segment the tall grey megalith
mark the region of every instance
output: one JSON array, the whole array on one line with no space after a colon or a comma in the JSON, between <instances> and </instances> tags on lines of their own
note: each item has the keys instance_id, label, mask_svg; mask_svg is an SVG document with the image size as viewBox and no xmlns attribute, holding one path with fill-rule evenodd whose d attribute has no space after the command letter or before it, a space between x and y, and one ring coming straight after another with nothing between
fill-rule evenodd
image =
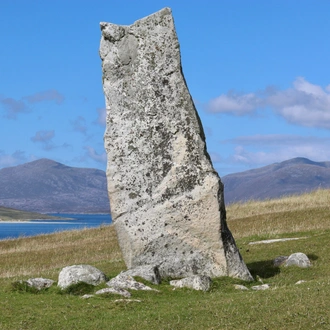
<instances>
[{"instance_id":1,"label":"tall grey megalith","mask_svg":"<svg viewBox=\"0 0 330 330\"><path fill-rule=\"evenodd\" d=\"M168 7L140 20L129 26L122 26L104 22L100 23L102 34L100 48L100 56L102 60L103 84L107 110L106 129L104 140L107 157L107 178L112 217L124 259L128 268L147 265L158 266L161 277L182 277L197 274L213 277L230 276L247 280L252 278L238 250L226 223L226 214L223 195L223 185L212 164L206 149L205 137L200 120L185 82L181 67L180 51L171 11Z\"/></svg>"}]
</instances>

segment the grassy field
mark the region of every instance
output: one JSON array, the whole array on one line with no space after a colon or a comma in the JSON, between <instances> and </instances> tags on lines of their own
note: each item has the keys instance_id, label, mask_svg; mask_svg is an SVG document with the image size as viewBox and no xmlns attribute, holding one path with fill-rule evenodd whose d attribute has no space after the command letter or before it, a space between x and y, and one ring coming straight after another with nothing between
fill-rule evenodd
<instances>
[{"instance_id":1,"label":"grassy field","mask_svg":"<svg viewBox=\"0 0 330 330\"><path fill-rule=\"evenodd\" d=\"M132 292L132 299L141 300L130 302L126 301L116 302L117 296L94 297L86 300L72 294L63 294L55 287L37 294L15 291L12 285L16 280L38 277L57 279L60 269L65 266L75 264L91 264L102 270L110 277L117 275L121 270L125 269L114 230L112 226L11 240L0 241L0 329L184 329L330 329L330 255L329 251L330 231L330 190L320 190L309 194L262 202L250 202L243 204L234 204L227 207L228 223L243 257L253 276L261 281L247 284L227 277L215 279L212 288L209 292L201 292L185 289L173 289L166 282L157 287L161 292ZM288 255L294 252L303 252L308 255L312 263L312 268L302 269L296 267L282 268L273 267L272 260L279 255ZM270 284L271 289L264 291L239 291L234 289L234 284L245 284L248 288L261 282ZM300 240L267 244L249 245L250 242L266 239L300 236ZM306 280L301 285L294 284L300 280Z\"/></svg>"}]
</instances>

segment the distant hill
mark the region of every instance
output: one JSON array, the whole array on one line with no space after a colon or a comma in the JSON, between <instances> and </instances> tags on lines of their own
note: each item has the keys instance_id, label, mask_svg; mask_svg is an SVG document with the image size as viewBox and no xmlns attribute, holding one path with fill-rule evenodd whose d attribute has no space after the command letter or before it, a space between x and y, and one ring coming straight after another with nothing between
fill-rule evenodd
<instances>
[{"instance_id":1,"label":"distant hill","mask_svg":"<svg viewBox=\"0 0 330 330\"><path fill-rule=\"evenodd\" d=\"M72 213L108 213L110 210L106 181L106 176L104 171L96 169L70 167L48 159L41 159L13 167L4 168L0 170L0 206L8 207L22 210L45 213L47 212Z\"/></svg>"},{"instance_id":2,"label":"distant hill","mask_svg":"<svg viewBox=\"0 0 330 330\"><path fill-rule=\"evenodd\" d=\"M315 162L305 158L296 158L270 165L261 168L228 175L221 177L225 187L225 203L232 203L238 201L245 201L253 199L260 200L279 197L287 195L304 193L319 188L330 188L330 162Z\"/></svg>"},{"instance_id":3,"label":"distant hill","mask_svg":"<svg viewBox=\"0 0 330 330\"><path fill-rule=\"evenodd\" d=\"M36 161L13 167L4 168L0 170L0 206L29 211L44 213L108 213L110 209L107 191L106 176L104 171L95 169L70 167L48 159L41 159ZM330 188L330 162L315 162L305 158L295 158L286 161L247 171L228 175L221 178L225 186L225 200L226 204L238 201L245 201L253 199L260 200L294 194L299 194L320 188Z\"/></svg>"}]
</instances>

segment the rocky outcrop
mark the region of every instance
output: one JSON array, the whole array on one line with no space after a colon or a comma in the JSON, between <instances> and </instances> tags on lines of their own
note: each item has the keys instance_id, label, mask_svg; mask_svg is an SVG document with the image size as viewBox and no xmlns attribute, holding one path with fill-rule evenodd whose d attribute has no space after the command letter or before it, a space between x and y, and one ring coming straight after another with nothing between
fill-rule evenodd
<instances>
[{"instance_id":1,"label":"rocky outcrop","mask_svg":"<svg viewBox=\"0 0 330 330\"><path fill-rule=\"evenodd\" d=\"M40 278L31 278L26 281L26 282L28 286L35 288L38 290L46 289L49 288L53 285L54 281L50 279Z\"/></svg>"},{"instance_id":2,"label":"rocky outcrop","mask_svg":"<svg viewBox=\"0 0 330 330\"><path fill-rule=\"evenodd\" d=\"M280 256L276 257L273 261L273 266L275 267L279 267L283 265L288 258L288 256Z\"/></svg>"},{"instance_id":3,"label":"rocky outcrop","mask_svg":"<svg viewBox=\"0 0 330 330\"><path fill-rule=\"evenodd\" d=\"M96 295L113 294L117 294L123 296L127 298L131 297L131 293L124 289L116 287L110 287L108 288L104 288L99 290L95 292Z\"/></svg>"},{"instance_id":4,"label":"rocky outcrop","mask_svg":"<svg viewBox=\"0 0 330 330\"><path fill-rule=\"evenodd\" d=\"M274 267L278 267L283 266L287 267L290 266L297 266L301 268L307 268L311 266L311 263L307 255L303 253L299 252L295 253L294 253L289 256L282 256L276 257L273 261L273 263Z\"/></svg>"},{"instance_id":5,"label":"rocky outcrop","mask_svg":"<svg viewBox=\"0 0 330 330\"><path fill-rule=\"evenodd\" d=\"M307 268L311 266L311 263L309 259L306 254L299 252L298 252L290 255L286 261L284 262L284 266L288 267L289 266L297 266L301 268Z\"/></svg>"},{"instance_id":6,"label":"rocky outcrop","mask_svg":"<svg viewBox=\"0 0 330 330\"><path fill-rule=\"evenodd\" d=\"M157 266L144 265L142 266L136 267L132 269L123 272L122 274L124 274L132 276L137 276L142 278L154 284L159 284L161 283L161 279L158 268Z\"/></svg>"},{"instance_id":7,"label":"rocky outcrop","mask_svg":"<svg viewBox=\"0 0 330 330\"><path fill-rule=\"evenodd\" d=\"M198 275L194 275L194 276L187 277L182 279L170 281L170 285L171 285L178 288L190 288L196 290L207 291L210 289L212 282L211 278L207 276Z\"/></svg>"},{"instance_id":8,"label":"rocky outcrop","mask_svg":"<svg viewBox=\"0 0 330 330\"><path fill-rule=\"evenodd\" d=\"M251 289L256 291L260 291L267 290L271 287L270 286L269 284L261 284L263 285L252 286Z\"/></svg>"},{"instance_id":9,"label":"rocky outcrop","mask_svg":"<svg viewBox=\"0 0 330 330\"><path fill-rule=\"evenodd\" d=\"M146 285L140 282L137 282L132 276L122 273L121 273L106 283L107 286L116 288L125 289L137 290L150 291L157 291Z\"/></svg>"},{"instance_id":10,"label":"rocky outcrop","mask_svg":"<svg viewBox=\"0 0 330 330\"><path fill-rule=\"evenodd\" d=\"M73 284L76 284L82 282L96 286L107 281L107 277L103 272L96 268L90 265L74 265L68 266L63 268L59 274L58 282L58 286L62 289L64 289Z\"/></svg>"},{"instance_id":11,"label":"rocky outcrop","mask_svg":"<svg viewBox=\"0 0 330 330\"><path fill-rule=\"evenodd\" d=\"M102 35L100 49L103 74L103 87L106 101L107 115L107 123L104 141L108 159L107 166L107 177L112 217L118 236L120 246L128 269L146 265L158 266L161 277L184 277L198 274L214 277L227 275L251 281L251 276L241 257L226 223L226 214L223 195L223 184L213 167L207 151L203 129L182 73L179 45L170 8L166 8L154 14L140 20L129 26L121 26L109 23L101 23Z\"/></svg>"}]
</instances>

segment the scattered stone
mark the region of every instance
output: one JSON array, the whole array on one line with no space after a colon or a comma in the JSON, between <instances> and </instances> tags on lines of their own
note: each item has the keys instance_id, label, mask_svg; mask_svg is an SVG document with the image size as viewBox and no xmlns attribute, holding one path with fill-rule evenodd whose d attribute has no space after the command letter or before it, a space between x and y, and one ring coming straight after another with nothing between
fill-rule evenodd
<instances>
[{"instance_id":1,"label":"scattered stone","mask_svg":"<svg viewBox=\"0 0 330 330\"><path fill-rule=\"evenodd\" d=\"M147 265L143 266L139 266L135 268L125 271L121 274L124 274L132 276L137 276L142 278L152 283L157 285L161 283L161 279L158 268L157 266Z\"/></svg>"},{"instance_id":2,"label":"scattered stone","mask_svg":"<svg viewBox=\"0 0 330 330\"><path fill-rule=\"evenodd\" d=\"M261 284L263 285L259 285L251 287L252 290L256 290L257 291L262 290L266 290L270 288L270 285L268 284Z\"/></svg>"},{"instance_id":3,"label":"scattered stone","mask_svg":"<svg viewBox=\"0 0 330 330\"><path fill-rule=\"evenodd\" d=\"M119 274L119 275L107 282L107 286L112 287L124 289L140 290L157 291L158 291L140 282L137 282L132 276L122 273Z\"/></svg>"},{"instance_id":4,"label":"scattered stone","mask_svg":"<svg viewBox=\"0 0 330 330\"><path fill-rule=\"evenodd\" d=\"M294 253L290 255L286 261L285 260L284 266L288 267L289 266L297 266L303 268L307 268L311 266L311 264L309 258L303 253L297 252L299 253Z\"/></svg>"},{"instance_id":5,"label":"scattered stone","mask_svg":"<svg viewBox=\"0 0 330 330\"><path fill-rule=\"evenodd\" d=\"M300 253L294 253L289 256L280 256L274 259L273 264L275 267L284 266L297 266L302 268L306 268L311 266L311 264L309 258L303 253L298 252Z\"/></svg>"},{"instance_id":6,"label":"scattered stone","mask_svg":"<svg viewBox=\"0 0 330 330\"><path fill-rule=\"evenodd\" d=\"M308 237L301 237L299 238L287 238L277 239L273 239L258 241L248 243L248 245L263 244L267 244L281 242L295 240L305 239Z\"/></svg>"},{"instance_id":7,"label":"scattered stone","mask_svg":"<svg viewBox=\"0 0 330 330\"><path fill-rule=\"evenodd\" d=\"M127 303L134 302L141 302L141 300L135 299L116 299L115 302L123 302Z\"/></svg>"},{"instance_id":8,"label":"scattered stone","mask_svg":"<svg viewBox=\"0 0 330 330\"><path fill-rule=\"evenodd\" d=\"M306 282L308 281L302 280L300 280L296 282L295 285L298 285Z\"/></svg>"},{"instance_id":9,"label":"scattered stone","mask_svg":"<svg viewBox=\"0 0 330 330\"><path fill-rule=\"evenodd\" d=\"M100 23L102 34L100 46L100 56L102 60L103 82L107 113L104 141L107 157L107 178L112 217L121 249L127 268L133 268L146 265L159 265L160 277L181 277L201 274L213 277L230 276L246 280L254 280L242 259L233 237L227 226L223 192L223 184L213 166L206 148L205 137L200 119L186 85L181 66L180 51L171 11L168 7L140 20L129 26L122 26L104 22Z\"/></svg>"},{"instance_id":10,"label":"scattered stone","mask_svg":"<svg viewBox=\"0 0 330 330\"><path fill-rule=\"evenodd\" d=\"M203 275L194 275L196 276L187 277L182 279L170 281L170 285L171 285L178 288L185 288L183 287L190 288L196 290L208 291L210 289L212 282L211 278L207 276Z\"/></svg>"},{"instance_id":11,"label":"scattered stone","mask_svg":"<svg viewBox=\"0 0 330 330\"><path fill-rule=\"evenodd\" d=\"M62 269L59 275L58 286L63 289L73 284L78 284L76 283L82 282L96 286L102 283L107 281L107 278L105 274L96 268L90 265L71 265L73 266L68 266Z\"/></svg>"},{"instance_id":12,"label":"scattered stone","mask_svg":"<svg viewBox=\"0 0 330 330\"><path fill-rule=\"evenodd\" d=\"M237 284L235 284L234 287L235 289L240 290L249 290L246 286Z\"/></svg>"},{"instance_id":13,"label":"scattered stone","mask_svg":"<svg viewBox=\"0 0 330 330\"><path fill-rule=\"evenodd\" d=\"M26 281L26 283L31 287L33 287L39 290L48 288L52 286L54 282L54 281L50 279L38 278L31 278Z\"/></svg>"},{"instance_id":14,"label":"scattered stone","mask_svg":"<svg viewBox=\"0 0 330 330\"><path fill-rule=\"evenodd\" d=\"M276 258L273 261L273 266L275 267L279 267L283 265L286 261L288 258L288 256L280 256Z\"/></svg>"},{"instance_id":15,"label":"scattered stone","mask_svg":"<svg viewBox=\"0 0 330 330\"><path fill-rule=\"evenodd\" d=\"M88 299L94 296L93 294L84 294L84 295L80 297L83 299Z\"/></svg>"},{"instance_id":16,"label":"scattered stone","mask_svg":"<svg viewBox=\"0 0 330 330\"><path fill-rule=\"evenodd\" d=\"M110 287L108 288L104 288L100 290L98 290L95 294L99 295L102 294L116 294L121 295L128 298L131 297L131 293L126 290L122 289L124 288L114 287Z\"/></svg>"}]
</instances>

